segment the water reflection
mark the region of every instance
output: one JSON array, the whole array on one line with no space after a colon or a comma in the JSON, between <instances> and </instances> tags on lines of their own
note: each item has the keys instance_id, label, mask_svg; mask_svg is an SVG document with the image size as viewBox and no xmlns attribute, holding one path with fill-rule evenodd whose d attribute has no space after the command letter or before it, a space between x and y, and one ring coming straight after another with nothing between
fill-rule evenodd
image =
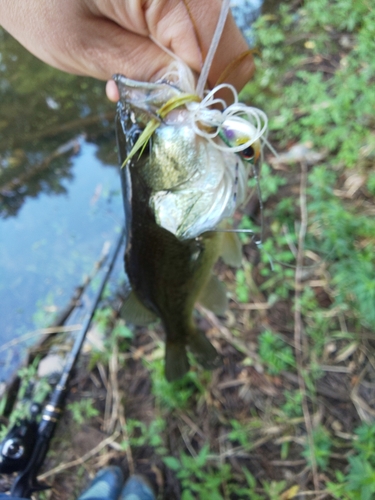
<instances>
[{"instance_id":1,"label":"water reflection","mask_svg":"<svg viewBox=\"0 0 375 500\"><path fill-rule=\"evenodd\" d=\"M76 286L80 285L84 274L90 272L101 251L104 241L114 241L123 222L123 217L113 128L114 106L105 99L103 82L65 74L42 63L24 49L11 37L0 29L0 346L38 327L47 325L52 319L50 312L57 312L66 305ZM0 381L8 377L22 357L22 351L19 345L16 349L0 352Z\"/></svg>"},{"instance_id":2,"label":"water reflection","mask_svg":"<svg viewBox=\"0 0 375 500\"><path fill-rule=\"evenodd\" d=\"M22 47L8 34L0 29L0 214L4 217L15 215L27 197L36 197L40 191L59 194L64 192L61 179L69 178L72 164L67 157L74 152L74 148L60 151L72 138L83 132L87 134L88 139L97 143L100 134L102 143L107 132L111 137L111 147L99 152L106 163L116 164L116 157L113 150L112 121L113 117L113 106L104 97L104 84L93 79L74 76L58 71L39 61Z\"/></svg>"}]
</instances>

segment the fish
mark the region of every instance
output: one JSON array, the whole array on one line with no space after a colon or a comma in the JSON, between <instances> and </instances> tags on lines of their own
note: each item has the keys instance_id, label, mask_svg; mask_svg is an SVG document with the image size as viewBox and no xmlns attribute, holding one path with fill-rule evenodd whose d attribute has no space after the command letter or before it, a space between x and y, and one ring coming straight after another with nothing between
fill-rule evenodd
<instances>
[{"instance_id":1,"label":"fish","mask_svg":"<svg viewBox=\"0 0 375 500\"><path fill-rule=\"evenodd\" d=\"M230 146L239 142L238 137L243 135L239 127L228 117L225 126L221 127L222 138L211 139L212 131L201 116L200 130L205 131L201 136L191 119L197 109L194 95L166 77L154 83L133 81L122 75L114 75L120 94L116 115L116 131L126 223L125 268L132 290L122 309L123 315L128 322L135 324L147 324L160 317L165 331L165 376L170 383L183 377L190 369L187 348L191 350L199 364L209 370L221 365L221 357L204 332L197 327L194 320L194 307L198 301L219 315L224 314L228 304L225 287L213 273L213 268L221 255L229 265L241 265L242 251L237 235L216 230L245 198L248 173L248 168L238 154L230 151ZM246 156L254 154L246 146Z\"/></svg>"}]
</instances>

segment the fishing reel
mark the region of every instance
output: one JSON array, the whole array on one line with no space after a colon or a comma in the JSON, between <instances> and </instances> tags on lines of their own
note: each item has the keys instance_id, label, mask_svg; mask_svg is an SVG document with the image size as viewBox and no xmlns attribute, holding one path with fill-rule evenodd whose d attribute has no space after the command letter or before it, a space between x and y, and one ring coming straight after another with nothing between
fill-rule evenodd
<instances>
[{"instance_id":1,"label":"fishing reel","mask_svg":"<svg viewBox=\"0 0 375 500\"><path fill-rule=\"evenodd\" d=\"M38 403L32 402L30 408L30 417L22 419L15 423L5 437L0 443L0 473L4 473L9 474L23 470L26 466L32 454L38 434L38 426L37 417L41 412L41 407Z\"/></svg>"}]
</instances>

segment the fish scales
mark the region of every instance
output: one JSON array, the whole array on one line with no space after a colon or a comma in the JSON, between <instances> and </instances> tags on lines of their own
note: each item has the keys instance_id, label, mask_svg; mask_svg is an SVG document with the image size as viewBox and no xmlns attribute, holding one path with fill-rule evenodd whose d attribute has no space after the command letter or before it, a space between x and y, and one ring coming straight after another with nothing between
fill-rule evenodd
<instances>
[{"instance_id":1,"label":"fish scales","mask_svg":"<svg viewBox=\"0 0 375 500\"><path fill-rule=\"evenodd\" d=\"M151 201L153 193L174 188L196 174L193 155L188 147L177 149L167 140L174 142L179 139L184 143L185 127L179 127L178 131L156 130L149 146L139 159L128 162L123 173L128 207L128 238L125 256L125 268L133 290L140 302L162 320L166 334L166 361L165 372L168 380L178 379L188 371L189 367L185 346L189 344L199 360L206 367L217 366L219 358L216 351L205 337L203 332L197 331L193 319L193 309L201 291L209 279L212 267L219 257L221 234L214 232L208 232L196 238L181 240L157 223ZM123 113L118 123L119 135L125 132L126 140L119 138L121 163L123 162L134 142L131 137L136 127L128 112ZM187 161L181 162L181 150ZM160 157L163 161L159 164Z\"/></svg>"}]
</instances>

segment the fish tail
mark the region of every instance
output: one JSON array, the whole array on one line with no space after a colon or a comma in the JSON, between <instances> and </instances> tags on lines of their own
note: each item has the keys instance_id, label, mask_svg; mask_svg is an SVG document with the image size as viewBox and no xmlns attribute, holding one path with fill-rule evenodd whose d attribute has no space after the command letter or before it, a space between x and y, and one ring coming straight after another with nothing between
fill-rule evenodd
<instances>
[{"instance_id":1,"label":"fish tail","mask_svg":"<svg viewBox=\"0 0 375 500\"><path fill-rule=\"evenodd\" d=\"M181 378L188 372L190 367L189 362L187 356L186 349L184 344L180 342L179 343L167 341L166 343L165 356L165 375L168 382L172 382Z\"/></svg>"},{"instance_id":2,"label":"fish tail","mask_svg":"<svg viewBox=\"0 0 375 500\"><path fill-rule=\"evenodd\" d=\"M204 332L197 329L194 333L189 336L189 345L198 362L206 369L212 369L216 368L221 365L221 357L217 351L211 343L207 338Z\"/></svg>"}]
</instances>

